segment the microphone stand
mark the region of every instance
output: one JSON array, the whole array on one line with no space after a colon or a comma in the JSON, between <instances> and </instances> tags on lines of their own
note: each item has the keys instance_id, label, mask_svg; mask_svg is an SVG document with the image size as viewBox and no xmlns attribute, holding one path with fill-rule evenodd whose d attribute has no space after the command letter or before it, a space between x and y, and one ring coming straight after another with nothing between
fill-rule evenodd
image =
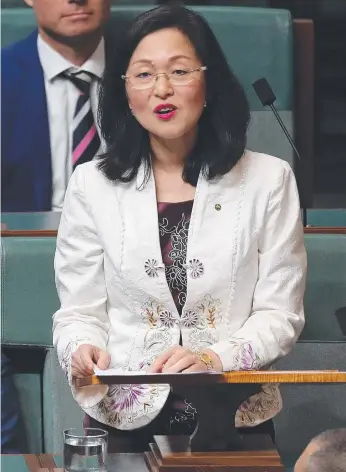
<instances>
[{"instance_id":1,"label":"microphone stand","mask_svg":"<svg viewBox=\"0 0 346 472\"><path fill-rule=\"evenodd\" d=\"M285 135L294 151L300 162L302 161L302 159L295 145L282 120L273 103L268 105L270 106L270 107L285 134ZM304 200L304 198L301 198L302 202L302 212L303 226L307 228L307 211L306 206ZM300 185L301 183L301 174L302 173L298 172L298 179ZM304 191L302 189L302 195Z\"/></svg>"},{"instance_id":2,"label":"microphone stand","mask_svg":"<svg viewBox=\"0 0 346 472\"><path fill-rule=\"evenodd\" d=\"M274 105L276 97L268 82L265 78L260 78L252 84L255 92L261 102L263 106L270 106L271 109L279 124L290 144L295 153L295 156L298 157L299 161L302 162L301 157L286 127L283 122ZM303 225L305 228L307 225L307 212L304 195L304 191L301 185L302 183L302 177L301 168L300 166L297 175L297 181L298 189L302 211L302 215ZM296 168L296 158L294 162Z\"/></svg>"}]
</instances>

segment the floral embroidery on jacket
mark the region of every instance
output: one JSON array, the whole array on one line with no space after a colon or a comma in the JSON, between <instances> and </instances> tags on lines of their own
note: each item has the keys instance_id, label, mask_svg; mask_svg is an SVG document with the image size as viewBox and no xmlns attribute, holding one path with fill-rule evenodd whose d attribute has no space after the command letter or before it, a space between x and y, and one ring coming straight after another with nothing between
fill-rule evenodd
<instances>
[{"instance_id":1,"label":"floral embroidery on jacket","mask_svg":"<svg viewBox=\"0 0 346 472\"><path fill-rule=\"evenodd\" d=\"M282 407L282 401L280 393L279 394L278 384L264 384L260 393L252 396L241 404L236 414L236 426L249 425L254 426L273 417Z\"/></svg>"},{"instance_id":2,"label":"floral embroidery on jacket","mask_svg":"<svg viewBox=\"0 0 346 472\"><path fill-rule=\"evenodd\" d=\"M75 343L71 340L67 345L64 352L60 362L62 370L63 370L67 378L68 380L71 368L71 362L72 352L74 351L74 347Z\"/></svg>"},{"instance_id":3,"label":"floral embroidery on jacket","mask_svg":"<svg viewBox=\"0 0 346 472\"><path fill-rule=\"evenodd\" d=\"M150 329L156 328L159 321L159 315L163 308L163 305L159 303L155 299L151 298L146 302L144 303L143 304L141 308L142 312L143 319L144 317L145 322L149 324Z\"/></svg>"},{"instance_id":4,"label":"floral embroidery on jacket","mask_svg":"<svg viewBox=\"0 0 346 472\"><path fill-rule=\"evenodd\" d=\"M181 318L181 323L187 328L191 328L196 327L199 323L199 315L193 310L187 310L183 312Z\"/></svg>"},{"instance_id":5,"label":"floral embroidery on jacket","mask_svg":"<svg viewBox=\"0 0 346 472\"><path fill-rule=\"evenodd\" d=\"M218 342L218 338L217 333L210 330L195 328L189 333L189 343L191 351L197 352L209 346Z\"/></svg>"},{"instance_id":6,"label":"floral embroidery on jacket","mask_svg":"<svg viewBox=\"0 0 346 472\"><path fill-rule=\"evenodd\" d=\"M220 300L212 297L210 294L206 294L203 299L198 302L195 307L196 311L200 317L204 321L205 327L207 327L215 329L215 322L218 317L219 321L221 319Z\"/></svg>"},{"instance_id":7,"label":"floral embroidery on jacket","mask_svg":"<svg viewBox=\"0 0 346 472\"><path fill-rule=\"evenodd\" d=\"M140 404L140 399L145 393L146 389L144 385L135 385L130 384L126 385L114 385L110 387L107 395L111 398L110 405L111 408L119 412L124 410L129 411L133 410L134 406Z\"/></svg>"},{"instance_id":8,"label":"floral embroidery on jacket","mask_svg":"<svg viewBox=\"0 0 346 472\"><path fill-rule=\"evenodd\" d=\"M176 320L173 314L168 310L164 310L160 312L159 317L160 320L163 326L167 328L171 328L176 324Z\"/></svg>"},{"instance_id":9,"label":"floral embroidery on jacket","mask_svg":"<svg viewBox=\"0 0 346 472\"><path fill-rule=\"evenodd\" d=\"M240 344L238 353L235 357L235 361L237 362L238 366L238 370L256 370L260 368L260 360L258 355L254 351L252 346L250 342L245 342Z\"/></svg>"},{"instance_id":10,"label":"floral embroidery on jacket","mask_svg":"<svg viewBox=\"0 0 346 472\"><path fill-rule=\"evenodd\" d=\"M147 324L149 324L149 328L152 329L163 327L166 328L172 328L177 322L177 320L171 311L167 310L164 305L159 302L153 298L150 298L147 302L143 303L141 308L142 312L142 316Z\"/></svg>"},{"instance_id":11,"label":"floral embroidery on jacket","mask_svg":"<svg viewBox=\"0 0 346 472\"><path fill-rule=\"evenodd\" d=\"M156 330L149 330L146 334L144 339L144 343L143 360L145 364L150 365L159 354L163 352L172 345L172 335L169 329L163 327Z\"/></svg>"},{"instance_id":12,"label":"floral embroidery on jacket","mask_svg":"<svg viewBox=\"0 0 346 472\"><path fill-rule=\"evenodd\" d=\"M157 271L158 265L158 261L154 259L148 259L145 263L145 271L148 276L153 278L158 277L158 269Z\"/></svg>"},{"instance_id":13,"label":"floral embroidery on jacket","mask_svg":"<svg viewBox=\"0 0 346 472\"><path fill-rule=\"evenodd\" d=\"M186 268L189 272L192 279L196 279L203 275L204 273L204 267L202 263L199 259L193 258L195 259L189 260L189 262L186 266Z\"/></svg>"},{"instance_id":14,"label":"floral embroidery on jacket","mask_svg":"<svg viewBox=\"0 0 346 472\"><path fill-rule=\"evenodd\" d=\"M117 428L132 429L131 425L134 421L137 418L150 413L153 408L155 403L159 397L159 389L157 385L118 385L110 387L105 397L99 402L97 406L86 410L93 417L99 421L103 422Z\"/></svg>"}]
</instances>

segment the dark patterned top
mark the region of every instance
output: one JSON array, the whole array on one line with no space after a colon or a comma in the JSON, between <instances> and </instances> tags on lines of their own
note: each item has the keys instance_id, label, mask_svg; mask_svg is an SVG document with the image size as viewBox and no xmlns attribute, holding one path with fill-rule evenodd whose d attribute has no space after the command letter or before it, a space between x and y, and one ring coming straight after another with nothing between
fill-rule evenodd
<instances>
[{"instance_id":1,"label":"dark patterned top","mask_svg":"<svg viewBox=\"0 0 346 472\"><path fill-rule=\"evenodd\" d=\"M159 228L162 257L165 268L167 282L179 313L180 315L186 299L186 292L187 278L185 265L186 261L186 254L189 226L193 204L193 200L189 201L174 203L158 203Z\"/></svg>"},{"instance_id":2,"label":"dark patterned top","mask_svg":"<svg viewBox=\"0 0 346 472\"><path fill-rule=\"evenodd\" d=\"M165 266L166 279L179 314L181 314L186 298L187 277L185 265L189 226L193 204L193 200L189 201L174 203L158 203L158 211L160 242L163 262ZM197 423L196 410L190 402L171 392L163 409L159 416L161 421L165 426L166 434L192 434L196 427Z\"/></svg>"}]
</instances>

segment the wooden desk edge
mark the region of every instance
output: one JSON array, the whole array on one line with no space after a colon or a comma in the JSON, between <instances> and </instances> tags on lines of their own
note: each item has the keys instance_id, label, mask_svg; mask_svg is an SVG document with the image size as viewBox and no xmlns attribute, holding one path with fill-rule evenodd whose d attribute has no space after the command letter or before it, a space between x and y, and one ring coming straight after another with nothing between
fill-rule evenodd
<instances>
[{"instance_id":1,"label":"wooden desk edge","mask_svg":"<svg viewBox=\"0 0 346 472\"><path fill-rule=\"evenodd\" d=\"M186 384L193 380L194 383L202 384L225 383L239 383L243 384L248 383L262 384L267 383L329 383L346 383L346 372L334 371L270 371L266 372L260 371L244 371L240 372L230 372L214 375L209 377L210 374L191 376L184 378ZM92 385L110 384L114 381L114 384L143 384L143 375L136 376L136 375L127 376L123 375L104 377L93 376L74 380L77 387ZM149 374L147 383L152 384L158 383L169 384L179 383L182 377L165 375L161 378L162 374ZM116 383L112 378L117 377Z\"/></svg>"},{"instance_id":2,"label":"wooden desk edge","mask_svg":"<svg viewBox=\"0 0 346 472\"><path fill-rule=\"evenodd\" d=\"M1 232L1 237L57 237L57 230L18 230L3 229ZM317 227L309 226L304 228L304 234L346 234L346 227Z\"/></svg>"},{"instance_id":3,"label":"wooden desk edge","mask_svg":"<svg viewBox=\"0 0 346 472\"><path fill-rule=\"evenodd\" d=\"M322 227L306 226L308 227L304 227L304 233L307 234L346 234L346 227Z\"/></svg>"},{"instance_id":4,"label":"wooden desk edge","mask_svg":"<svg viewBox=\"0 0 346 472\"><path fill-rule=\"evenodd\" d=\"M1 233L1 237L56 237L57 235L57 230L2 230Z\"/></svg>"}]
</instances>

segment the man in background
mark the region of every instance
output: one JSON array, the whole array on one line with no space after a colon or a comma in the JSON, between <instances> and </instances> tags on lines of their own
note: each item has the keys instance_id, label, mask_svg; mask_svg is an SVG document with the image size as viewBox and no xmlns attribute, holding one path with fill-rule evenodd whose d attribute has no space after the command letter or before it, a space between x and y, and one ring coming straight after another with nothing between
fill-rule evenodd
<instances>
[{"instance_id":1,"label":"man in background","mask_svg":"<svg viewBox=\"0 0 346 472\"><path fill-rule=\"evenodd\" d=\"M313 439L308 445L298 460L295 467L294 472L346 472L346 429L341 429L329 430L322 433Z\"/></svg>"},{"instance_id":2,"label":"man in background","mask_svg":"<svg viewBox=\"0 0 346 472\"><path fill-rule=\"evenodd\" d=\"M97 102L97 88L105 66L105 48L104 29L110 15L110 0L24 0L33 9L37 20L38 29L25 39L3 49L2 58L2 212L14 212L61 211L68 180L75 167L81 163L91 160L99 150L100 140L96 124ZM116 45L110 38L109 49Z\"/></svg>"}]
</instances>

